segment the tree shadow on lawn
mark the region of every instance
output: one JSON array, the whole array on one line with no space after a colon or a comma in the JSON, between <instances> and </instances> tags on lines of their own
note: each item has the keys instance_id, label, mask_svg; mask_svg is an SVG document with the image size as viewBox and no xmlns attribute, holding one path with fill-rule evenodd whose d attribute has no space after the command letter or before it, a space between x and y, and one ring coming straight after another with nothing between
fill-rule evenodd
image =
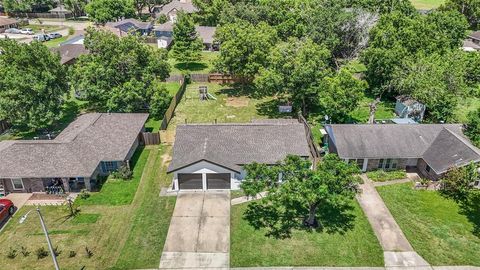
<instances>
[{"instance_id":1,"label":"tree shadow on lawn","mask_svg":"<svg viewBox=\"0 0 480 270\"><path fill-rule=\"evenodd\" d=\"M200 71L204 70L208 68L208 65L204 63L200 62L192 62L190 63L178 63L174 65L175 68L182 71Z\"/></svg>"},{"instance_id":2,"label":"tree shadow on lawn","mask_svg":"<svg viewBox=\"0 0 480 270\"><path fill-rule=\"evenodd\" d=\"M304 221L308 214L307 209L300 207L296 204L285 206L283 211L276 211L279 209L267 204L254 202L249 204L242 217L248 221L251 226L256 230L267 229L266 236L281 239L291 238L293 230L321 233L336 234L336 233L343 234L353 229L356 216L353 213L354 208L351 203L345 203L340 205L336 205L325 203L318 208L316 215L318 226L314 228L304 225Z\"/></svg>"},{"instance_id":3,"label":"tree shadow on lawn","mask_svg":"<svg viewBox=\"0 0 480 270\"><path fill-rule=\"evenodd\" d=\"M468 220L472 223L473 227L473 229L472 234L476 236L476 237L480 237L480 192L472 192L467 199L464 200L459 202L460 209L459 213L466 216Z\"/></svg>"},{"instance_id":4,"label":"tree shadow on lawn","mask_svg":"<svg viewBox=\"0 0 480 270\"><path fill-rule=\"evenodd\" d=\"M274 99L267 101L257 104L256 107L258 114L262 116L266 116L269 118L290 118L295 116L294 112L288 113L283 113L279 112L279 106L281 106L285 105L285 102L281 100L277 99Z\"/></svg>"},{"instance_id":5,"label":"tree shadow on lawn","mask_svg":"<svg viewBox=\"0 0 480 270\"><path fill-rule=\"evenodd\" d=\"M227 97L243 97L256 98L260 98L260 97L256 92L253 86L246 85L242 85L237 83L238 84L225 84L221 85L226 87L221 89L217 93L222 94L229 96Z\"/></svg>"}]
</instances>

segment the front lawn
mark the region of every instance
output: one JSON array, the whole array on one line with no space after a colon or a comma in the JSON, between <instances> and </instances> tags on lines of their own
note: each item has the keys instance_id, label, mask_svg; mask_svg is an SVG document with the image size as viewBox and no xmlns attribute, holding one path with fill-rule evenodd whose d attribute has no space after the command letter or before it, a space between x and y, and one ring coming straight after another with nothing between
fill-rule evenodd
<instances>
[{"instance_id":1,"label":"front lawn","mask_svg":"<svg viewBox=\"0 0 480 270\"><path fill-rule=\"evenodd\" d=\"M144 149L143 147L139 147L133 156L131 162L131 166L133 173L133 178L129 180L114 179L111 175L103 184L99 192L92 192L90 196L86 199L78 199L76 202L77 205L121 205L130 204L134 197L148 158L151 149Z\"/></svg>"},{"instance_id":2,"label":"front lawn","mask_svg":"<svg viewBox=\"0 0 480 270\"><path fill-rule=\"evenodd\" d=\"M461 214L462 210L457 203L441 196L438 192L422 190L413 190L411 184L400 184L388 186L378 187L377 189L390 211L412 245L417 252L432 265L471 265L480 266L480 237L474 233L479 230L480 222L480 212L478 209L467 215Z\"/></svg>"},{"instance_id":3,"label":"front lawn","mask_svg":"<svg viewBox=\"0 0 480 270\"><path fill-rule=\"evenodd\" d=\"M154 147L148 146L148 157L141 182L135 195L135 190L131 191L134 195L133 201L127 205L80 205L80 215L74 218L67 219L68 210L67 206L41 206L42 213L49 231L52 242L61 252L57 259L61 269L135 269L158 268L160 258L175 203L175 197L159 197L160 188L166 185L168 180L165 176L166 168L162 156L171 153L171 147L166 146ZM30 206L25 206L17 213L0 234L0 240L4 248L0 252L0 265L8 266L8 269L54 269L50 256L39 260L35 254L35 250L40 247L48 248L36 212L31 212L23 225L18 222L21 216L34 208ZM6 258L10 247L17 250L17 255L14 259ZM20 252L22 245L31 253L25 257ZM87 257L85 247L93 252L93 256ZM70 251L76 252L75 256L70 257Z\"/></svg>"},{"instance_id":4,"label":"front lawn","mask_svg":"<svg viewBox=\"0 0 480 270\"><path fill-rule=\"evenodd\" d=\"M406 172L403 170L386 171L382 170L377 170L375 171L367 172L367 177L373 181L378 182L383 182L392 180L403 179L407 177Z\"/></svg>"},{"instance_id":5,"label":"front lawn","mask_svg":"<svg viewBox=\"0 0 480 270\"><path fill-rule=\"evenodd\" d=\"M177 124L194 123L227 123L234 123L249 122L253 119L267 118L271 116L272 111L278 110L271 98L266 98L258 99L250 97L239 89L212 83L194 83L188 85L184 97L176 108L175 115L172 119L169 125L169 130L174 130ZM211 99L204 101L199 100L199 86L204 85L208 87L208 92L213 95L216 99Z\"/></svg>"},{"instance_id":6,"label":"front lawn","mask_svg":"<svg viewBox=\"0 0 480 270\"><path fill-rule=\"evenodd\" d=\"M356 201L353 201L354 207L352 213L355 217L352 228L343 234L339 233L294 231L290 239L278 239L266 237L265 230L256 230L243 218L243 214L248 204L242 204L231 207L231 245L230 258L232 267L281 266L383 266L383 252L367 219Z\"/></svg>"}]
</instances>

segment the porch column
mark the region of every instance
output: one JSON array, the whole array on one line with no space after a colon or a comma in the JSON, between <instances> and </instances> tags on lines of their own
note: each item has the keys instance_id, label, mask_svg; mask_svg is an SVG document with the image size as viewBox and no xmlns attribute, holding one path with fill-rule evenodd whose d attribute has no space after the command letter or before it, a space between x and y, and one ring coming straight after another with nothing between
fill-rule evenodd
<instances>
[{"instance_id":1,"label":"porch column","mask_svg":"<svg viewBox=\"0 0 480 270\"><path fill-rule=\"evenodd\" d=\"M367 171L368 165L368 160L369 162L368 158L365 158L364 161L362 171L365 172Z\"/></svg>"},{"instance_id":2,"label":"porch column","mask_svg":"<svg viewBox=\"0 0 480 270\"><path fill-rule=\"evenodd\" d=\"M66 193L70 192L69 181L69 179L67 178L62 178L62 180L61 178L64 190Z\"/></svg>"},{"instance_id":3,"label":"porch column","mask_svg":"<svg viewBox=\"0 0 480 270\"><path fill-rule=\"evenodd\" d=\"M202 190L205 191L207 190L207 178L206 173L202 173Z\"/></svg>"},{"instance_id":4,"label":"porch column","mask_svg":"<svg viewBox=\"0 0 480 270\"><path fill-rule=\"evenodd\" d=\"M90 178L86 178L84 179L85 183L85 188L89 191L91 191L91 184L90 180L91 180Z\"/></svg>"}]
</instances>

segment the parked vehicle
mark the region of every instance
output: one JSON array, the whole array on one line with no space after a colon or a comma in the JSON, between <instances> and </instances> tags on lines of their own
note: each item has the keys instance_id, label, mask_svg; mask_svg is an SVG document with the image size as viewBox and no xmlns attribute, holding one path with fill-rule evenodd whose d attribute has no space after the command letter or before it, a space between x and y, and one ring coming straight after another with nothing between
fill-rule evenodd
<instances>
[{"instance_id":1,"label":"parked vehicle","mask_svg":"<svg viewBox=\"0 0 480 270\"><path fill-rule=\"evenodd\" d=\"M15 211L14 205L12 201L8 199L0 199L0 223L4 221L7 218L12 215Z\"/></svg>"},{"instance_id":2,"label":"parked vehicle","mask_svg":"<svg viewBox=\"0 0 480 270\"><path fill-rule=\"evenodd\" d=\"M16 34L20 34L21 32L22 31L16 28L10 28L6 30L5 29L5 33Z\"/></svg>"},{"instance_id":3,"label":"parked vehicle","mask_svg":"<svg viewBox=\"0 0 480 270\"><path fill-rule=\"evenodd\" d=\"M29 28L25 28L26 29L22 29L20 32L21 34L30 35L34 35L34 34L33 30Z\"/></svg>"},{"instance_id":4,"label":"parked vehicle","mask_svg":"<svg viewBox=\"0 0 480 270\"><path fill-rule=\"evenodd\" d=\"M61 34L57 33L52 33L47 35L50 37L48 38L52 39L61 38L62 36Z\"/></svg>"},{"instance_id":5,"label":"parked vehicle","mask_svg":"<svg viewBox=\"0 0 480 270\"><path fill-rule=\"evenodd\" d=\"M48 41L52 38L49 37L49 35L44 34L40 34L33 37L33 39L37 41L42 42Z\"/></svg>"}]
</instances>

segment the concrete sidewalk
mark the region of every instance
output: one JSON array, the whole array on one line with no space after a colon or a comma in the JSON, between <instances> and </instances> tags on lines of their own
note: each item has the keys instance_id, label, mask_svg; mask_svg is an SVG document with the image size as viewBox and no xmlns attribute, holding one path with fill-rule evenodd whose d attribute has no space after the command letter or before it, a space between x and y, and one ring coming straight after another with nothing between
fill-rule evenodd
<instances>
[{"instance_id":1,"label":"concrete sidewalk","mask_svg":"<svg viewBox=\"0 0 480 270\"><path fill-rule=\"evenodd\" d=\"M384 256L385 266L389 269L397 269L397 267L417 267L418 270L423 269L431 269L428 263L420 256L415 252L405 236L403 232L392 216L381 197L376 190L371 180L364 175L361 175L364 183L360 185L361 193L357 195L357 199L368 219L384 251Z\"/></svg>"},{"instance_id":2,"label":"concrete sidewalk","mask_svg":"<svg viewBox=\"0 0 480 270\"><path fill-rule=\"evenodd\" d=\"M229 191L221 192L210 191L206 192L186 193L179 193L177 199L159 266L162 269L219 269L228 268L230 263L229 259L230 241L230 196Z\"/></svg>"}]
</instances>

